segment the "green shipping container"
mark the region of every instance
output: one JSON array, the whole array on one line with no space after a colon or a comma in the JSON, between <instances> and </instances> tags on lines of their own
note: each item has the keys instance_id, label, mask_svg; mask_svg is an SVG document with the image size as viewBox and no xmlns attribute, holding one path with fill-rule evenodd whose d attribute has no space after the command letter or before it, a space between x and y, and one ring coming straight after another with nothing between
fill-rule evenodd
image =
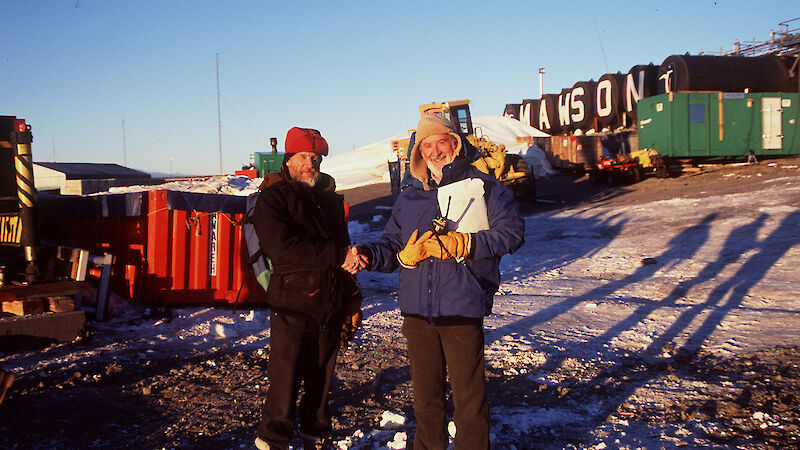
<instances>
[{"instance_id":1,"label":"green shipping container","mask_svg":"<svg viewBox=\"0 0 800 450\"><path fill-rule=\"evenodd\" d=\"M258 177L263 177L268 173L279 172L283 163L284 154L282 153L254 152L254 165L257 171Z\"/></svg>"},{"instance_id":2,"label":"green shipping container","mask_svg":"<svg viewBox=\"0 0 800 450\"><path fill-rule=\"evenodd\" d=\"M678 92L647 97L638 102L638 119L639 149L653 149L664 157L703 159L719 159L745 158L751 150L755 155L775 156L800 154L800 130L798 108L800 93L734 93L712 92Z\"/></svg>"}]
</instances>

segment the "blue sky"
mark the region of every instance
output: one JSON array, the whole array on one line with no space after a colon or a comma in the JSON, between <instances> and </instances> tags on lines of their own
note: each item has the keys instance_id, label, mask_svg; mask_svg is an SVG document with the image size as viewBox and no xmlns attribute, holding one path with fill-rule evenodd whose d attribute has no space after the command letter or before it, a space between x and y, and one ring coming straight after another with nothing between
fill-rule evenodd
<instances>
[{"instance_id":1,"label":"blue sky","mask_svg":"<svg viewBox=\"0 0 800 450\"><path fill-rule=\"evenodd\" d=\"M0 66L4 88L0 90L0 114L24 117L33 128L35 161L112 162L147 171L192 174L220 173L215 54L219 53L223 170L229 173L247 163L253 151L268 151L270 136L278 137L280 150L287 130L293 126L318 128L329 141L333 154L341 154L416 127L419 103L470 98L473 115L501 115L505 104L539 96L538 67L546 67L545 93L556 92L579 81L598 78L606 72L627 72L634 64L661 63L668 55L730 49L734 40L765 40L779 22L800 17L797 0L763 2L731 1L607 2L585 1L557 2L507 1L488 2L346 1L314 2L232 1L2 0L3 20Z\"/></svg>"}]
</instances>

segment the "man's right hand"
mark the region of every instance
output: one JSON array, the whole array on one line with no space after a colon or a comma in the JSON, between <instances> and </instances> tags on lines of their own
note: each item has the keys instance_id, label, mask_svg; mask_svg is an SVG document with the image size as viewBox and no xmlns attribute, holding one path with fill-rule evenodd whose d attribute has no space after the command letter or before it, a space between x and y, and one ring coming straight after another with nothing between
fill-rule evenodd
<instances>
[{"instance_id":1,"label":"man's right hand","mask_svg":"<svg viewBox=\"0 0 800 450\"><path fill-rule=\"evenodd\" d=\"M352 274L355 274L359 271L366 267L369 262L367 256L359 252L356 246L352 246L347 249L346 253L346 257L344 262L341 266L342 268Z\"/></svg>"},{"instance_id":2,"label":"man's right hand","mask_svg":"<svg viewBox=\"0 0 800 450\"><path fill-rule=\"evenodd\" d=\"M432 235L432 231L428 230L425 233L418 237L418 231L416 228L409 238L405 247L397 254L397 258L401 265L406 268L415 268L419 262L431 256L424 244Z\"/></svg>"}]
</instances>

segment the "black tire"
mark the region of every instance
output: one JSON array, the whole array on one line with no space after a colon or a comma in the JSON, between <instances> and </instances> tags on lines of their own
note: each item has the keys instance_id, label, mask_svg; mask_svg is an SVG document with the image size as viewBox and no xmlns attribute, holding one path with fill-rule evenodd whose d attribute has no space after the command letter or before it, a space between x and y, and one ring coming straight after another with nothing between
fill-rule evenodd
<instances>
[{"instance_id":1,"label":"black tire","mask_svg":"<svg viewBox=\"0 0 800 450\"><path fill-rule=\"evenodd\" d=\"M630 170L630 175L631 181L632 183L636 183L640 182L643 178L644 174L642 168L638 166L633 166Z\"/></svg>"},{"instance_id":2,"label":"black tire","mask_svg":"<svg viewBox=\"0 0 800 450\"><path fill-rule=\"evenodd\" d=\"M600 184L601 182L601 178L599 172L596 170L593 170L589 171L589 180L590 184L595 185Z\"/></svg>"},{"instance_id":3,"label":"black tire","mask_svg":"<svg viewBox=\"0 0 800 450\"><path fill-rule=\"evenodd\" d=\"M536 199L536 194L535 175L524 158L519 155L513 154L506 154L506 167L514 167L515 172L522 172L526 174L527 178L521 190L521 195L522 195L530 199Z\"/></svg>"},{"instance_id":4,"label":"black tire","mask_svg":"<svg viewBox=\"0 0 800 450\"><path fill-rule=\"evenodd\" d=\"M667 178L669 175L669 171L666 162L660 155L655 157L652 161L653 161L653 165L655 169L655 174L657 178Z\"/></svg>"},{"instance_id":5,"label":"black tire","mask_svg":"<svg viewBox=\"0 0 800 450\"><path fill-rule=\"evenodd\" d=\"M617 178L618 178L616 173L614 170L610 170L606 172L605 177L606 184L610 186L613 186L617 184Z\"/></svg>"}]
</instances>

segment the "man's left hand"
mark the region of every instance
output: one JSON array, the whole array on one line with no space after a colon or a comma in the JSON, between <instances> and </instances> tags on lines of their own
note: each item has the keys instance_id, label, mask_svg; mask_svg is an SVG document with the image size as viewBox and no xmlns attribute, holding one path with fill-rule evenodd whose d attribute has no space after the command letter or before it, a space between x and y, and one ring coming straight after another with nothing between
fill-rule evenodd
<instances>
[{"instance_id":1,"label":"man's left hand","mask_svg":"<svg viewBox=\"0 0 800 450\"><path fill-rule=\"evenodd\" d=\"M457 258L465 258L469 255L471 243L471 238L470 234L453 231L449 231L446 235L434 236L426 241L424 245L430 255L440 259Z\"/></svg>"},{"instance_id":2,"label":"man's left hand","mask_svg":"<svg viewBox=\"0 0 800 450\"><path fill-rule=\"evenodd\" d=\"M347 345L353 338L357 330L361 323L362 319L362 311L359 309L354 313L346 317L344 322L342 326L341 336L341 340L343 345Z\"/></svg>"}]
</instances>

